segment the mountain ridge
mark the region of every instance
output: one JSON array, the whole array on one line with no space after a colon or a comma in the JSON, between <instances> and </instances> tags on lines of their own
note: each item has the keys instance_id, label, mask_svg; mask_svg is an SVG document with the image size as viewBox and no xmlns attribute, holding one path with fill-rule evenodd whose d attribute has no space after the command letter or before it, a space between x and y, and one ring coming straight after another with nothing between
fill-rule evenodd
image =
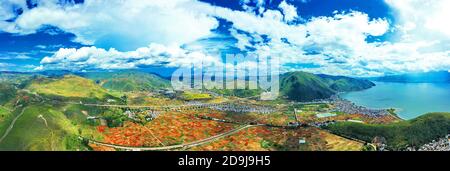
<instances>
[{"instance_id":1,"label":"mountain ridge","mask_svg":"<svg viewBox=\"0 0 450 171\"><path fill-rule=\"evenodd\" d=\"M367 89L376 85L369 80L352 78L343 76L335 76L320 74L315 74L304 72L298 71L296 72L291 72L283 74L280 78L280 82L281 94L290 100L299 101L310 101L320 99L325 99L331 97L339 92L356 91Z\"/></svg>"}]
</instances>

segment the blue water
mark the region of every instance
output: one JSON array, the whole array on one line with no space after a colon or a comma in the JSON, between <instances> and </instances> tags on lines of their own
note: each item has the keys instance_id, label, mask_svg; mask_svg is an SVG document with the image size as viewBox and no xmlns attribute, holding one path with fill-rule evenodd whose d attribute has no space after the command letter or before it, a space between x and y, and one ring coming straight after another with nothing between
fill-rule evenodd
<instances>
[{"instance_id":1,"label":"blue water","mask_svg":"<svg viewBox=\"0 0 450 171\"><path fill-rule=\"evenodd\" d=\"M375 82L376 86L366 90L341 94L342 98L350 100L356 104L372 108L395 108L398 115L404 119L411 119L429 112L450 112L450 84L432 83L397 83Z\"/></svg>"}]
</instances>

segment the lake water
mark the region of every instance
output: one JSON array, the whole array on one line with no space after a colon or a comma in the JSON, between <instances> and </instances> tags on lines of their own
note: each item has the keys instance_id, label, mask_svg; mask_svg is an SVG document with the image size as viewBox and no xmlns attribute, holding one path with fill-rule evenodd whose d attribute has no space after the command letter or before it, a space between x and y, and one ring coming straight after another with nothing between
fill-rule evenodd
<instances>
[{"instance_id":1,"label":"lake water","mask_svg":"<svg viewBox=\"0 0 450 171\"><path fill-rule=\"evenodd\" d=\"M397 83L375 82L376 86L366 90L341 94L341 98L347 99L358 105L365 106L371 108L393 108L397 109L396 112L402 119L411 119L429 112L450 112L450 84L420 83Z\"/></svg>"}]
</instances>

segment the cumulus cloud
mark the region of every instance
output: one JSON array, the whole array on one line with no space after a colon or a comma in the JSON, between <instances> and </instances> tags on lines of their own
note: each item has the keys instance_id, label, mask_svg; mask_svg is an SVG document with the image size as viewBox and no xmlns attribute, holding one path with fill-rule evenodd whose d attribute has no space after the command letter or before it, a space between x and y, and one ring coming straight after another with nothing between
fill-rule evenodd
<instances>
[{"instance_id":1,"label":"cumulus cloud","mask_svg":"<svg viewBox=\"0 0 450 171\"><path fill-rule=\"evenodd\" d=\"M51 56L48 56L42 59L40 69L44 68L44 67L56 69L71 69L75 70L98 69L124 69L137 68L147 66L151 66L162 65L168 67L189 67L193 64L200 64L202 63L207 66L220 62L219 58L198 52L187 51L176 46L166 46L159 44L155 44L153 43L146 47L139 48L133 51L122 52L112 48L108 50L95 47L83 47L78 49L72 48L61 48L56 53Z\"/></svg>"},{"instance_id":2,"label":"cumulus cloud","mask_svg":"<svg viewBox=\"0 0 450 171\"><path fill-rule=\"evenodd\" d=\"M197 39L207 37L218 24L216 19L205 14L190 10L188 7L198 2L191 0L173 0L169 1L151 0L146 1L136 0L123 1L121 0L87 0L82 4L74 4L62 5L54 1L38 1L38 7L26 11L16 19L15 23L9 23L14 26L6 29L2 24L4 31L22 34L29 34L34 33L43 26L48 25L55 26L67 32L76 34L76 41L88 45L115 46L127 49L131 47L140 47L148 45L150 42L164 44L177 44L179 45L197 40Z\"/></svg>"},{"instance_id":3,"label":"cumulus cloud","mask_svg":"<svg viewBox=\"0 0 450 171\"><path fill-rule=\"evenodd\" d=\"M424 14L428 13L434 16L447 16L445 10L438 10L444 5L445 1L441 1L434 5L436 11L432 12L433 8L427 8L427 12L417 15L412 15L414 19L408 22L410 15L407 10L416 8L409 8L404 4L398 5L405 9L398 8L400 16L405 15L404 19L400 18L400 23L394 27L402 29L407 28L411 30L403 30L403 38L399 40L392 40L384 42L369 42L367 38L385 35L392 28L387 19L381 18L370 19L368 15L357 11L342 13L337 12L332 17L314 17L301 24L288 24L280 20L275 11L267 9L268 14L260 16L253 13L232 10L224 8L212 10L213 15L232 22L234 28L246 32L250 35L265 35L270 38L270 42L265 44L257 44L253 46L257 50L253 53L264 55L279 56L284 63L286 71L291 70L306 70L318 73L357 76L368 76L409 72L422 72L440 70L446 70L450 67L449 46L449 37L437 31L450 30L447 24L443 24L431 27L426 25L433 19ZM293 63L315 64L320 67L312 68L300 68L287 65ZM234 34L237 40L244 43L253 38ZM415 30L412 26L407 25L413 23L419 23L428 29L419 28ZM436 23L448 23L444 21Z\"/></svg>"},{"instance_id":4,"label":"cumulus cloud","mask_svg":"<svg viewBox=\"0 0 450 171\"><path fill-rule=\"evenodd\" d=\"M298 9L294 6L289 4L284 0L279 4L279 8L280 8L284 15L284 20L288 22L292 21L298 17L297 10Z\"/></svg>"},{"instance_id":5,"label":"cumulus cloud","mask_svg":"<svg viewBox=\"0 0 450 171\"><path fill-rule=\"evenodd\" d=\"M446 20L449 14L445 7L449 6L448 1L442 0L430 2L423 0L408 0L402 1L386 0L387 4L395 10L397 23L390 23L384 18L370 18L366 13L355 11L337 12L330 16L317 16L299 23L293 22L302 17L297 15L297 9L287 1L281 1L277 9L264 9L264 1L256 0L242 0L241 4L245 11L239 11L192 0L159 1L155 0L145 1L132 0L126 1L87 0L82 4L57 5L54 1L41 1L37 8L26 10L13 22L0 22L0 28L7 32L23 34L33 33L44 25L52 25L76 35L76 41L97 46L74 49L61 48L54 55L46 57L41 61L41 69L54 67L59 68L72 67L76 69L87 69L91 68L110 69L136 68L147 65L186 66L194 61L219 61L219 57L206 53L205 45L190 45L190 43L200 39L204 40L211 36L215 36L212 30L220 26L216 18L220 18L231 23L230 34L237 40L236 47L243 51L263 56L280 56L284 71L303 70L318 73L358 76L380 75L388 73L416 72L438 70L448 70L450 66L450 27ZM10 18L14 12L11 4L16 1L10 0L0 6L0 19ZM385 42L367 41L371 37L382 36L392 30L398 33L397 37ZM135 48L124 50L101 48L104 44L114 47L130 46ZM304 67L294 64L307 64L315 67ZM189 47L196 50L188 50L180 47ZM21 6L20 2L14 5Z\"/></svg>"},{"instance_id":6,"label":"cumulus cloud","mask_svg":"<svg viewBox=\"0 0 450 171\"><path fill-rule=\"evenodd\" d=\"M270 39L269 43L252 45L257 50L253 53L260 55L281 57L282 64L299 63L313 63L323 68L327 67L335 69L334 71L325 69L320 73L354 75L374 74L372 71L362 72L351 72L351 67L357 67L358 63L365 60L367 48L372 48L378 46L374 43L365 42L368 36L379 36L385 34L390 27L386 19L371 19L365 14L360 12L338 13L331 17L315 17L303 24L287 24L274 15L266 15L260 16L250 13L222 8L213 10L214 16L218 16L233 23L233 28L247 32L250 36L261 35L267 35ZM238 41L238 47L241 47L253 38L246 35L232 33ZM291 70L288 66L285 70Z\"/></svg>"}]
</instances>

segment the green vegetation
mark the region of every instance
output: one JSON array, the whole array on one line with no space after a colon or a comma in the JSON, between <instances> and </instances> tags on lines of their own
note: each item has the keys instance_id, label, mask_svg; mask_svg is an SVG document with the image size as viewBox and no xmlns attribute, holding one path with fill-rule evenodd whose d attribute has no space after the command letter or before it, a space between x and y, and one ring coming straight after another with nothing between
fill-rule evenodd
<instances>
[{"instance_id":1,"label":"green vegetation","mask_svg":"<svg viewBox=\"0 0 450 171\"><path fill-rule=\"evenodd\" d=\"M187 92L183 92L182 94L182 98L185 100L207 100L212 98L213 97L209 94L203 93Z\"/></svg>"},{"instance_id":2,"label":"green vegetation","mask_svg":"<svg viewBox=\"0 0 450 171\"><path fill-rule=\"evenodd\" d=\"M320 74L318 76L325 80L328 83L329 87L338 92L357 91L367 89L372 87L376 85L370 81L362 79L357 79L348 77L340 76L333 76Z\"/></svg>"},{"instance_id":3,"label":"green vegetation","mask_svg":"<svg viewBox=\"0 0 450 171\"><path fill-rule=\"evenodd\" d=\"M319 75L315 75L310 73L302 72L290 72L282 75L280 80L281 86L280 86L282 95L286 96L288 99L298 101L310 101L312 100L329 98L329 97L337 92L350 91L354 91L366 89L376 85L371 82L367 80L363 80L340 76Z\"/></svg>"},{"instance_id":4,"label":"green vegetation","mask_svg":"<svg viewBox=\"0 0 450 171\"><path fill-rule=\"evenodd\" d=\"M107 111L103 114L103 118L107 121L108 127L116 127L123 126L124 121L128 120L127 116L126 116L122 114L118 114L120 113L110 111Z\"/></svg>"},{"instance_id":5,"label":"green vegetation","mask_svg":"<svg viewBox=\"0 0 450 171\"><path fill-rule=\"evenodd\" d=\"M16 88L12 85L7 83L0 83L0 105L2 105L14 98L16 96L17 92Z\"/></svg>"},{"instance_id":6,"label":"green vegetation","mask_svg":"<svg viewBox=\"0 0 450 171\"><path fill-rule=\"evenodd\" d=\"M52 108L52 106L46 105L35 105L25 108L23 115L16 120L14 127L0 144L0 150L78 150L85 150L86 148L82 143L75 138L79 134L78 130L64 114ZM0 134L1 132L2 137L10 123L9 121L8 124L4 124L5 126L1 127ZM69 145L65 143L71 143Z\"/></svg>"},{"instance_id":7,"label":"green vegetation","mask_svg":"<svg viewBox=\"0 0 450 171\"><path fill-rule=\"evenodd\" d=\"M225 89L214 89L210 91L212 91L219 94L226 96L234 96L243 98L252 97L260 95L263 91L260 89Z\"/></svg>"},{"instance_id":8,"label":"green vegetation","mask_svg":"<svg viewBox=\"0 0 450 171\"><path fill-rule=\"evenodd\" d=\"M170 87L170 82L156 75L143 72L133 71L125 71L123 72L111 72L93 73L89 73L83 76L85 77L94 80L105 88L107 89L125 92L136 91L141 91L158 89Z\"/></svg>"},{"instance_id":9,"label":"green vegetation","mask_svg":"<svg viewBox=\"0 0 450 171\"><path fill-rule=\"evenodd\" d=\"M32 84L28 88L32 91L39 93L39 94L50 95L69 97L90 98L103 99L109 96L106 90L101 87L90 80L80 77L72 75L67 75L62 78L58 79L38 79L34 80Z\"/></svg>"},{"instance_id":10,"label":"green vegetation","mask_svg":"<svg viewBox=\"0 0 450 171\"><path fill-rule=\"evenodd\" d=\"M309 101L317 99L323 99L329 97L335 93L332 89L328 87L328 84L322 79L316 75L304 72L292 72L286 74L282 76L280 81L281 85L281 91L282 95L286 96L288 99L298 101Z\"/></svg>"},{"instance_id":11,"label":"green vegetation","mask_svg":"<svg viewBox=\"0 0 450 171\"><path fill-rule=\"evenodd\" d=\"M388 148L395 150L402 150L409 146L417 147L436 139L443 137L450 132L450 113L428 113L412 120L398 122L384 125L378 124L365 124L349 122L342 122L326 127L335 134L347 136L363 140L370 143L375 137L384 137L387 142Z\"/></svg>"}]
</instances>

